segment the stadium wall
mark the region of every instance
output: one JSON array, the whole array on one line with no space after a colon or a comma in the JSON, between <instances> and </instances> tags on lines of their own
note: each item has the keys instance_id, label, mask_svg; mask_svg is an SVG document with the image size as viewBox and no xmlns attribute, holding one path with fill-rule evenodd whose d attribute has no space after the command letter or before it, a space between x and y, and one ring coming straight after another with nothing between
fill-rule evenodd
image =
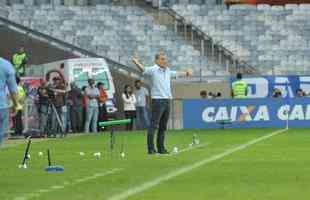
<instances>
[{"instance_id":1,"label":"stadium wall","mask_svg":"<svg viewBox=\"0 0 310 200\"><path fill-rule=\"evenodd\" d=\"M220 92L222 96L220 97L223 98L229 98L231 93L231 91L230 84L228 80L221 80L217 81L217 80L214 81L210 80L210 82L183 82L173 82L172 87L173 85L172 89L173 97L177 99L188 98L200 98L200 91L205 90L208 92L216 93Z\"/></svg>"},{"instance_id":2,"label":"stadium wall","mask_svg":"<svg viewBox=\"0 0 310 200\"><path fill-rule=\"evenodd\" d=\"M19 46L23 45L25 48L30 59L30 64L38 65L44 63L53 62L59 60L61 60L78 57L77 56L69 52L64 51L48 44L42 41L32 38L25 34L14 31L4 26L0 26L0 37L1 41L0 50L0 55L6 59L10 59L12 55L16 52Z\"/></svg>"}]
</instances>

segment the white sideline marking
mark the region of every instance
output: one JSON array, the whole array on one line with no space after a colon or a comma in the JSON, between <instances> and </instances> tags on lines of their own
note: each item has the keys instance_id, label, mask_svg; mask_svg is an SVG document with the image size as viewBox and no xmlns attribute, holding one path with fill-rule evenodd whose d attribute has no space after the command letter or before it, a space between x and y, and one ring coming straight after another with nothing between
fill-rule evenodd
<instances>
[{"instance_id":1,"label":"white sideline marking","mask_svg":"<svg viewBox=\"0 0 310 200\"><path fill-rule=\"evenodd\" d=\"M3 144L0 148L1 149L5 149L20 146L25 144L27 140L28 139L22 139L14 141L14 140L11 141L7 139L6 138ZM55 138L32 138L32 143L38 143L47 141L56 140ZM84 136L88 136L93 134L79 133L77 134L71 134L67 135L67 138L74 138Z\"/></svg>"},{"instance_id":2,"label":"white sideline marking","mask_svg":"<svg viewBox=\"0 0 310 200\"><path fill-rule=\"evenodd\" d=\"M138 186L130 188L127 190L111 197L107 200L119 200L128 199L128 197L138 194L144 191L156 186L165 181L167 181L178 176L186 173L193 170L206 164L220 159L229 155L233 153L244 149L259 142L267 139L271 137L279 134L288 130L289 129L282 129L273 132L269 134L257 138L232 148L228 149L222 153L218 154L197 162L191 165L186 166L175 170L167 174L157 178L144 183Z\"/></svg>"},{"instance_id":3,"label":"white sideline marking","mask_svg":"<svg viewBox=\"0 0 310 200\"><path fill-rule=\"evenodd\" d=\"M211 144L212 143L204 143L206 144L193 145L192 147L188 147L180 150L176 153L167 154L170 156L174 156L179 154L185 152L196 149L200 148L205 147Z\"/></svg>"},{"instance_id":4,"label":"white sideline marking","mask_svg":"<svg viewBox=\"0 0 310 200\"><path fill-rule=\"evenodd\" d=\"M96 179L96 178L103 177L109 175L114 174L123 170L123 169L118 168L114 168L114 169L107 171L99 173L94 174L94 175L82 178L76 179L71 182L69 182L67 181L62 184L64 185L58 185L50 186L49 188L45 189L40 189L31 193L27 194L24 196L22 196L14 198L14 200L26 200L35 197L39 197L40 195L56 191L57 190L63 189L67 186L73 186L78 184L81 183Z\"/></svg>"}]
</instances>

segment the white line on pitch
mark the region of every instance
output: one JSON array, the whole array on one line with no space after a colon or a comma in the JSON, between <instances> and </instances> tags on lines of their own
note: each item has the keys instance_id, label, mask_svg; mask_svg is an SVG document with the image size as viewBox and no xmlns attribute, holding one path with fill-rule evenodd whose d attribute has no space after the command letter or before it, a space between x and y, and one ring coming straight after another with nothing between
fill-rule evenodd
<instances>
[{"instance_id":1,"label":"white line on pitch","mask_svg":"<svg viewBox=\"0 0 310 200\"><path fill-rule=\"evenodd\" d=\"M203 143L205 144L194 145L190 147L185 148L180 150L176 153L167 154L170 156L174 156L184 152L190 151L196 149L205 147L211 144L212 143Z\"/></svg>"},{"instance_id":2,"label":"white line on pitch","mask_svg":"<svg viewBox=\"0 0 310 200\"><path fill-rule=\"evenodd\" d=\"M39 197L40 195L56 191L57 190L63 189L68 186L72 186L85 182L93 180L97 178L107 176L121 171L124 170L119 168L115 168L113 169L108 171L97 173L93 175L82 178L76 179L71 182L65 182L61 185L56 185L48 187L50 188L44 189L40 189L34 192L27 194L26 195L14 198L14 200L25 200L30 199L35 197Z\"/></svg>"},{"instance_id":3,"label":"white line on pitch","mask_svg":"<svg viewBox=\"0 0 310 200\"><path fill-rule=\"evenodd\" d=\"M149 189L158 185L163 182L167 181L178 176L189 172L195 169L212 162L221 159L238 151L244 150L245 149L257 143L262 141L279 134L288 130L289 129L281 129L268 134L249 141L236 147L228 149L225 151L219 154L210 157L187 166L182 167L162 176L144 183L138 186L130 188L129 189L124 191L109 198L108 200L120 200L127 199L131 196L141 193Z\"/></svg>"},{"instance_id":4,"label":"white line on pitch","mask_svg":"<svg viewBox=\"0 0 310 200\"><path fill-rule=\"evenodd\" d=\"M17 140L16 141L12 140L6 140L3 145L0 149L4 149L11 148L19 146L25 145L26 141L26 140L24 137L23 139ZM32 143L37 143L49 141L55 140L53 141L60 141L53 138L32 138ZM78 137L87 136L93 135L94 134L79 133L77 134L70 134L66 137L69 138L74 138Z\"/></svg>"}]
</instances>

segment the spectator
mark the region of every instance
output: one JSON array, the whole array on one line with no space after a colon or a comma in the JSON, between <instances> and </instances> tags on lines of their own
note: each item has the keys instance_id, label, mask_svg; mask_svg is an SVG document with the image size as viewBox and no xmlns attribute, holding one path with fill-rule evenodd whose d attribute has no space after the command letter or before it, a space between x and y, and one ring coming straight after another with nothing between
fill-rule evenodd
<instances>
[{"instance_id":1,"label":"spectator","mask_svg":"<svg viewBox=\"0 0 310 200\"><path fill-rule=\"evenodd\" d=\"M83 104L82 106L83 101L83 97L82 90L78 88L74 82L73 81L70 85L71 89L68 93L68 102L70 119L71 129L73 133L75 133L82 132L84 127L83 126Z\"/></svg>"},{"instance_id":2,"label":"spectator","mask_svg":"<svg viewBox=\"0 0 310 200\"><path fill-rule=\"evenodd\" d=\"M127 119L131 119L131 121L130 123L126 125L126 130L133 130L133 121L136 116L136 107L135 109L136 99L134 94L133 96L133 91L131 86L129 85L125 85L124 92L122 96L122 97L124 104L124 112L125 116Z\"/></svg>"},{"instance_id":3,"label":"spectator","mask_svg":"<svg viewBox=\"0 0 310 200\"><path fill-rule=\"evenodd\" d=\"M201 92L200 90L200 96L202 99L206 99L208 96L207 95L207 91L206 90L202 90Z\"/></svg>"},{"instance_id":4,"label":"spectator","mask_svg":"<svg viewBox=\"0 0 310 200\"><path fill-rule=\"evenodd\" d=\"M39 121L39 125L40 133L43 137L44 134L46 137L47 133L47 127L48 117L49 101L49 97L48 86L46 81L42 80L41 84L38 89L38 94L39 100L38 105Z\"/></svg>"},{"instance_id":5,"label":"spectator","mask_svg":"<svg viewBox=\"0 0 310 200\"><path fill-rule=\"evenodd\" d=\"M296 90L297 97L305 97L306 95L304 91L300 88Z\"/></svg>"},{"instance_id":6,"label":"spectator","mask_svg":"<svg viewBox=\"0 0 310 200\"><path fill-rule=\"evenodd\" d=\"M215 98L213 93L211 92L209 92L207 98L210 99L214 99Z\"/></svg>"},{"instance_id":7,"label":"spectator","mask_svg":"<svg viewBox=\"0 0 310 200\"><path fill-rule=\"evenodd\" d=\"M87 103L87 99L86 90L87 86L83 86L82 89L82 94L83 96L82 101L83 115L83 125L85 125L86 121L86 113Z\"/></svg>"},{"instance_id":8,"label":"spectator","mask_svg":"<svg viewBox=\"0 0 310 200\"><path fill-rule=\"evenodd\" d=\"M104 84L101 82L100 81L97 85L97 87L99 91L100 95L98 99L99 109L99 113L97 127L98 132L100 130L99 123L99 122L106 121L107 119L107 115L106 102L108 98L107 94L104 88Z\"/></svg>"},{"instance_id":9,"label":"spectator","mask_svg":"<svg viewBox=\"0 0 310 200\"><path fill-rule=\"evenodd\" d=\"M64 109L63 111L65 104L65 99L66 87L63 81L61 81L60 77L54 77L53 79L53 83L50 87L49 89L54 92L54 96L52 99L53 108L52 117L52 130L55 138L57 133L61 133L61 137L64 136L65 132Z\"/></svg>"},{"instance_id":10,"label":"spectator","mask_svg":"<svg viewBox=\"0 0 310 200\"><path fill-rule=\"evenodd\" d=\"M12 62L16 72L17 77L24 76L25 72L25 65L27 64L28 60L28 59L27 55L23 46L22 45L19 49L19 51L12 56Z\"/></svg>"},{"instance_id":11,"label":"spectator","mask_svg":"<svg viewBox=\"0 0 310 200\"><path fill-rule=\"evenodd\" d=\"M221 92L218 92L216 96L216 98L221 98L222 96Z\"/></svg>"},{"instance_id":12,"label":"spectator","mask_svg":"<svg viewBox=\"0 0 310 200\"><path fill-rule=\"evenodd\" d=\"M8 108L9 108L6 89L8 88L8 90L11 96L13 104L13 112L17 111L21 109L21 107L18 102L17 91L17 86L15 78L15 72L13 67L10 62L4 59L0 58L0 123L0 147L1 147L5 131L7 128L9 116L9 113Z\"/></svg>"},{"instance_id":13,"label":"spectator","mask_svg":"<svg viewBox=\"0 0 310 200\"><path fill-rule=\"evenodd\" d=\"M18 77L16 77L17 89L17 95L18 99L17 99L20 105L21 105L21 109L16 112L15 116L13 116L14 134L16 136L21 136L23 133L23 128L22 113L25 100L26 94L24 89L21 83L21 79Z\"/></svg>"},{"instance_id":14,"label":"spectator","mask_svg":"<svg viewBox=\"0 0 310 200\"><path fill-rule=\"evenodd\" d=\"M282 97L282 95L281 91L277 88L273 88L272 93L272 97L274 98L278 98Z\"/></svg>"},{"instance_id":15,"label":"spectator","mask_svg":"<svg viewBox=\"0 0 310 200\"><path fill-rule=\"evenodd\" d=\"M142 81L140 80L136 80L135 83L135 92L134 92L136 99L136 113L137 117L136 124L137 128L142 129L148 128L150 123L149 120L148 110L149 100L149 93L147 89L143 87L142 86Z\"/></svg>"},{"instance_id":16,"label":"spectator","mask_svg":"<svg viewBox=\"0 0 310 200\"><path fill-rule=\"evenodd\" d=\"M100 95L100 93L97 87L95 87L95 82L93 79L89 79L88 82L89 86L85 89L85 93L87 98L86 115L86 120L84 130L87 134L89 131L90 126L91 124L91 129L93 132L97 132L97 124L99 111L98 108L98 99Z\"/></svg>"}]
</instances>

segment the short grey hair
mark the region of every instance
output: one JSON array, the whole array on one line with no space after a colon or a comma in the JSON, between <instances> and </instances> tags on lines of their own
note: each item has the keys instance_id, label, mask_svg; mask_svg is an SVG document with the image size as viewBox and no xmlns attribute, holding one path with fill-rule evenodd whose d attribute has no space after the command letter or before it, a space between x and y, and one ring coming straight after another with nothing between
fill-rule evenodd
<instances>
[{"instance_id":1,"label":"short grey hair","mask_svg":"<svg viewBox=\"0 0 310 200\"><path fill-rule=\"evenodd\" d=\"M155 54L155 60L159 59L161 55L162 56L165 56L165 53L163 52L159 52Z\"/></svg>"}]
</instances>

